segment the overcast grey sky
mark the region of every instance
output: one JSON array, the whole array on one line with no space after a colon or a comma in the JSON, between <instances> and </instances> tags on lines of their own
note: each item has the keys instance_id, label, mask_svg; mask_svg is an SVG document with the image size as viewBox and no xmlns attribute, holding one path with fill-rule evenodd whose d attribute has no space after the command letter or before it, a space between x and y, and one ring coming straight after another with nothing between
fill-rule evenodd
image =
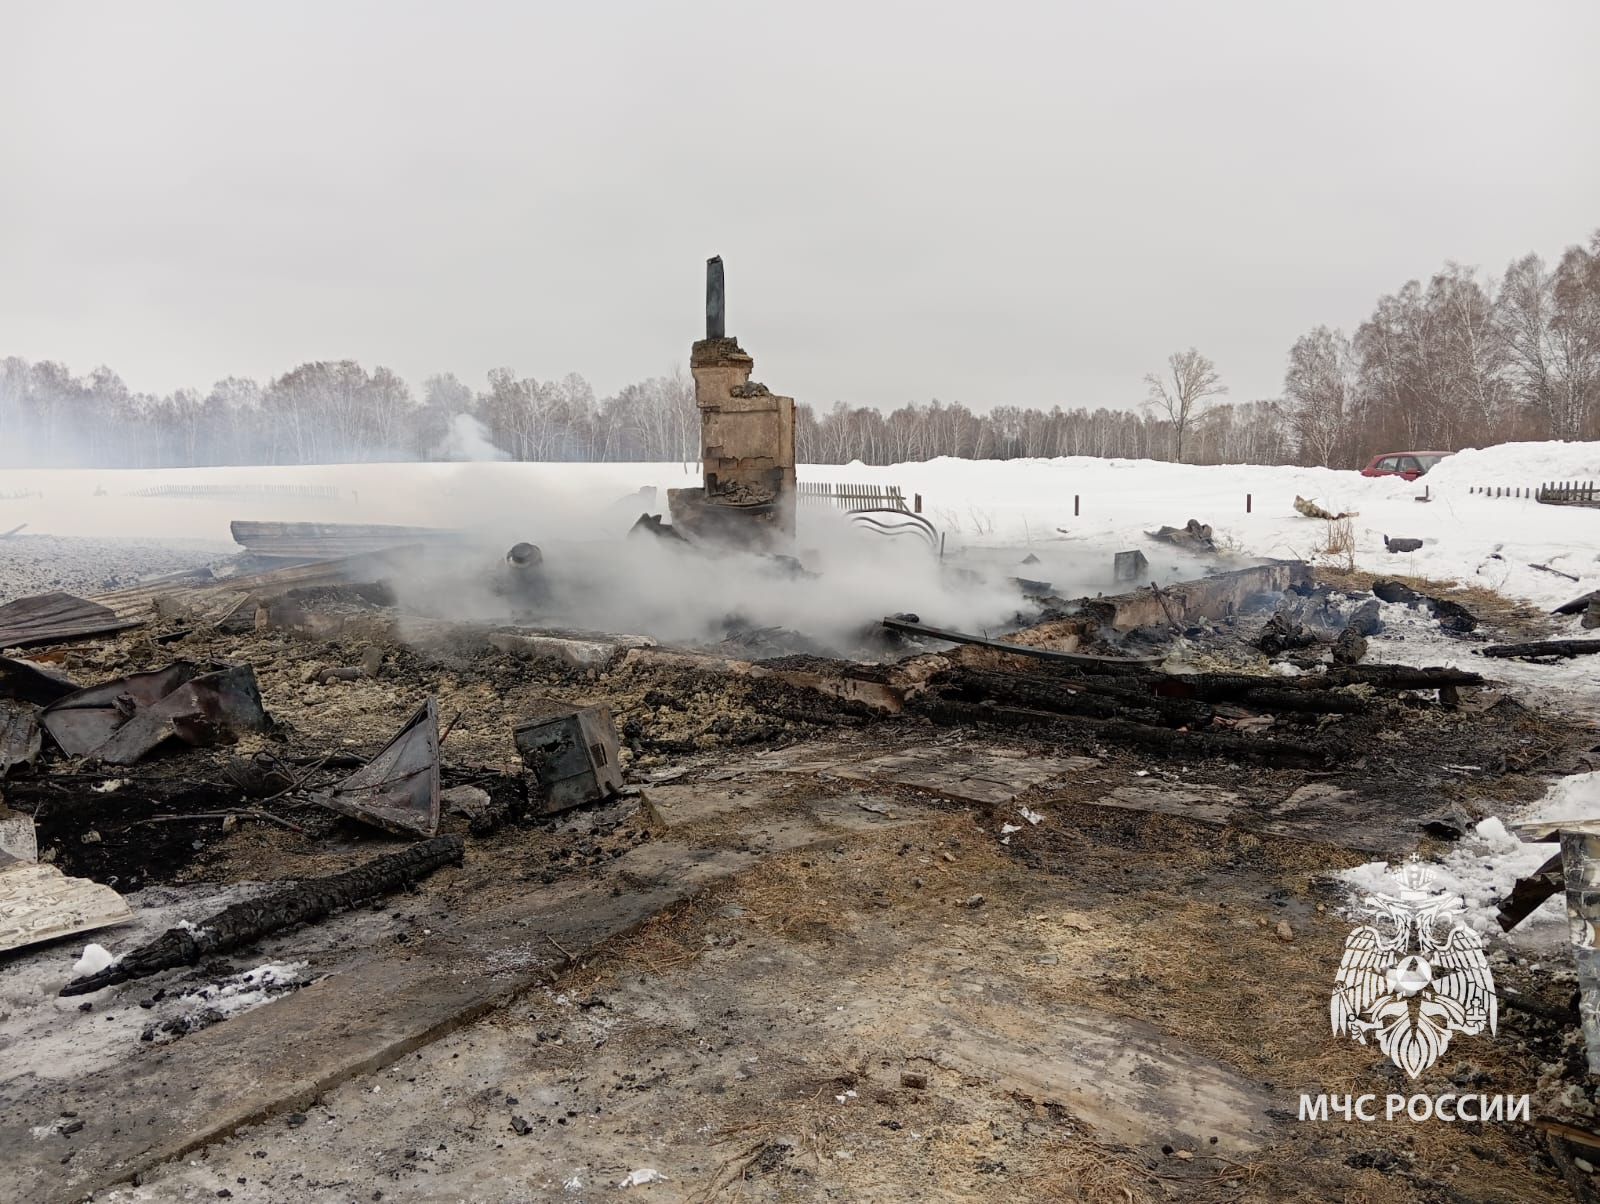
<instances>
[{"instance_id":1,"label":"overcast grey sky","mask_svg":"<svg viewBox=\"0 0 1600 1204\"><path fill-rule=\"evenodd\" d=\"M1591 0L1503 3L1209 3L657 2L43 4L3 1L6 56L0 92L0 354L115 367L134 390L204 387L227 373L267 378L307 359L352 357L412 379L448 369L475 386L496 365L541 378L579 371L602 393L683 362L702 329L703 260L718 252L727 260L730 329L756 357L758 379L810 403L1133 404L1168 351L1193 344L1215 359L1236 400L1277 394L1289 344L1317 322L1354 327L1379 295L1456 259L1498 273L1529 249L1552 258L1599 226L1600 5Z\"/></svg>"}]
</instances>

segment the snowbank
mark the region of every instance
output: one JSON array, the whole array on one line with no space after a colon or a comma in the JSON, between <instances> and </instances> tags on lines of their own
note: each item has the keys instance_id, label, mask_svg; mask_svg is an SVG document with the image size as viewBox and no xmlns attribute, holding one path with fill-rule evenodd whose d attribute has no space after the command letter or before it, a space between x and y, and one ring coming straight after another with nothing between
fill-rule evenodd
<instances>
[{"instance_id":1,"label":"snowbank","mask_svg":"<svg viewBox=\"0 0 1600 1204\"><path fill-rule=\"evenodd\" d=\"M1428 482L1438 489L1465 492L1473 486L1527 488L1553 481L1579 480L1600 482L1600 442L1544 441L1502 444L1483 449L1466 449L1444 460L1427 475Z\"/></svg>"},{"instance_id":2,"label":"snowbank","mask_svg":"<svg viewBox=\"0 0 1600 1204\"><path fill-rule=\"evenodd\" d=\"M1417 483L1344 471L1286 466L1202 466L1084 457L1007 461L938 460L889 466L804 466L802 480L899 485L908 499L921 494L924 513L956 548L1027 546L1044 563L1027 575L1065 586L1098 587L1116 550L1143 547L1160 577L1185 570L1144 532L1193 517L1212 524L1221 540L1243 552L1269 557L1312 558L1327 536L1327 525L1294 512L1295 496L1311 498L1332 511L1354 511L1355 563L1368 571L1419 575L1485 587L1549 608L1600 585L1600 511L1469 494L1471 485L1533 486L1547 479L1600 479L1600 443L1514 443L1459 453ZM0 478L0 531L26 521L30 533L227 540L230 519L418 524L518 532L515 538L588 537L622 532L643 509L666 510L665 490L698 483L698 464L409 463L174 470L16 470ZM1393 556L1385 551L1383 536L1422 538L1421 550ZM643 486L658 487L654 499L631 497ZM1425 483L1431 502L1418 503Z\"/></svg>"}]
</instances>

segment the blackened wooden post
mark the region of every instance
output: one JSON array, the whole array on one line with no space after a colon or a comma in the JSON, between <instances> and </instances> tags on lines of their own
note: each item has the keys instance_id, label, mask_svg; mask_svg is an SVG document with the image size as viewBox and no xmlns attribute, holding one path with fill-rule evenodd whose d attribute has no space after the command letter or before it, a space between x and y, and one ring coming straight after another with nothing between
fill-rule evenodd
<instances>
[{"instance_id":1,"label":"blackened wooden post","mask_svg":"<svg viewBox=\"0 0 1600 1204\"><path fill-rule=\"evenodd\" d=\"M1080 511L1080 499L1079 495L1074 495L1074 516L1078 518Z\"/></svg>"},{"instance_id":2,"label":"blackened wooden post","mask_svg":"<svg viewBox=\"0 0 1600 1204\"><path fill-rule=\"evenodd\" d=\"M725 289L723 263L719 255L707 260L706 275L706 339L720 339L725 337Z\"/></svg>"},{"instance_id":3,"label":"blackened wooden post","mask_svg":"<svg viewBox=\"0 0 1600 1204\"><path fill-rule=\"evenodd\" d=\"M914 496L914 513L920 514L922 511L922 501L920 493L916 493Z\"/></svg>"},{"instance_id":4,"label":"blackened wooden post","mask_svg":"<svg viewBox=\"0 0 1600 1204\"><path fill-rule=\"evenodd\" d=\"M1247 492L1246 501L1246 512L1251 514L1252 508L1252 495Z\"/></svg>"}]
</instances>

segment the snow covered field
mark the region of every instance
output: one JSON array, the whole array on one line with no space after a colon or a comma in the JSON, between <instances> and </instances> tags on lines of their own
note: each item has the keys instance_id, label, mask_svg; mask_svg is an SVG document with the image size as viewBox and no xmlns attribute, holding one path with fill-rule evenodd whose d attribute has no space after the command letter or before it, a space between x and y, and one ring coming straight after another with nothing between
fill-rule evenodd
<instances>
[{"instance_id":1,"label":"snow covered field","mask_svg":"<svg viewBox=\"0 0 1600 1204\"><path fill-rule=\"evenodd\" d=\"M1515 444L1459 453L1424 478L1432 502L1416 502L1424 484L1318 468L1178 465L1160 462L1075 458L1011 461L936 461L889 466L805 466L801 480L891 484L923 497L923 511L955 547L1029 545L1062 581L1097 575L1070 571L1070 566L1100 565L1121 548L1149 547L1144 531L1194 518L1212 524L1223 543L1260 556L1312 558L1327 528L1293 511L1297 494L1334 511L1353 511L1358 567L1479 585L1548 608L1600 585L1600 511L1469 494L1475 484L1528 489L1548 480L1600 479L1600 442ZM27 534L227 541L232 518L455 526L535 540L621 533L643 507L621 502L644 485L659 487L655 510L665 510L665 489L697 484L698 467L679 464L405 463L177 470L7 470L0 473L0 533L25 522ZM1423 539L1419 552L1391 555L1383 547L1383 535ZM1530 567L1536 563L1580 579L1576 582Z\"/></svg>"}]
</instances>

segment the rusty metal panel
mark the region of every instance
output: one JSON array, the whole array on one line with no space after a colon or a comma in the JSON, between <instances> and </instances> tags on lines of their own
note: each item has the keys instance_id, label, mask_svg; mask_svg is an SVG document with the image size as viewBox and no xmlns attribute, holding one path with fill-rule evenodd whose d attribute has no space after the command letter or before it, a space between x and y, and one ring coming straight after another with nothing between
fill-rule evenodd
<instances>
[{"instance_id":1,"label":"rusty metal panel","mask_svg":"<svg viewBox=\"0 0 1600 1204\"><path fill-rule=\"evenodd\" d=\"M109 608L65 592L55 592L18 599L0 606L0 648L45 644L109 633L140 625L138 621L120 617Z\"/></svg>"},{"instance_id":2,"label":"rusty metal panel","mask_svg":"<svg viewBox=\"0 0 1600 1204\"><path fill-rule=\"evenodd\" d=\"M179 686L205 671L203 667L189 662L177 662L162 669L130 675L77 691L47 708L43 718L44 726L61 749L73 758L87 756L101 745L141 707L152 706Z\"/></svg>"},{"instance_id":3,"label":"rusty metal panel","mask_svg":"<svg viewBox=\"0 0 1600 1204\"><path fill-rule=\"evenodd\" d=\"M434 836L440 821L439 731L436 700L430 696L421 708L403 725L392 740L366 765L356 771L330 793L312 796L322 805L347 816L404 836Z\"/></svg>"},{"instance_id":4,"label":"rusty metal panel","mask_svg":"<svg viewBox=\"0 0 1600 1204\"><path fill-rule=\"evenodd\" d=\"M160 670L133 675L82 690L45 709L43 724L63 751L74 757L92 757L113 765L131 765L171 737L197 747L231 742L244 732L264 729L269 723L252 669L248 666L200 665L179 661Z\"/></svg>"},{"instance_id":5,"label":"rusty metal panel","mask_svg":"<svg viewBox=\"0 0 1600 1204\"><path fill-rule=\"evenodd\" d=\"M515 744L538 784L542 812L549 814L610 797L622 789L617 732L609 707L600 706L573 709L521 725L514 730Z\"/></svg>"}]
</instances>

